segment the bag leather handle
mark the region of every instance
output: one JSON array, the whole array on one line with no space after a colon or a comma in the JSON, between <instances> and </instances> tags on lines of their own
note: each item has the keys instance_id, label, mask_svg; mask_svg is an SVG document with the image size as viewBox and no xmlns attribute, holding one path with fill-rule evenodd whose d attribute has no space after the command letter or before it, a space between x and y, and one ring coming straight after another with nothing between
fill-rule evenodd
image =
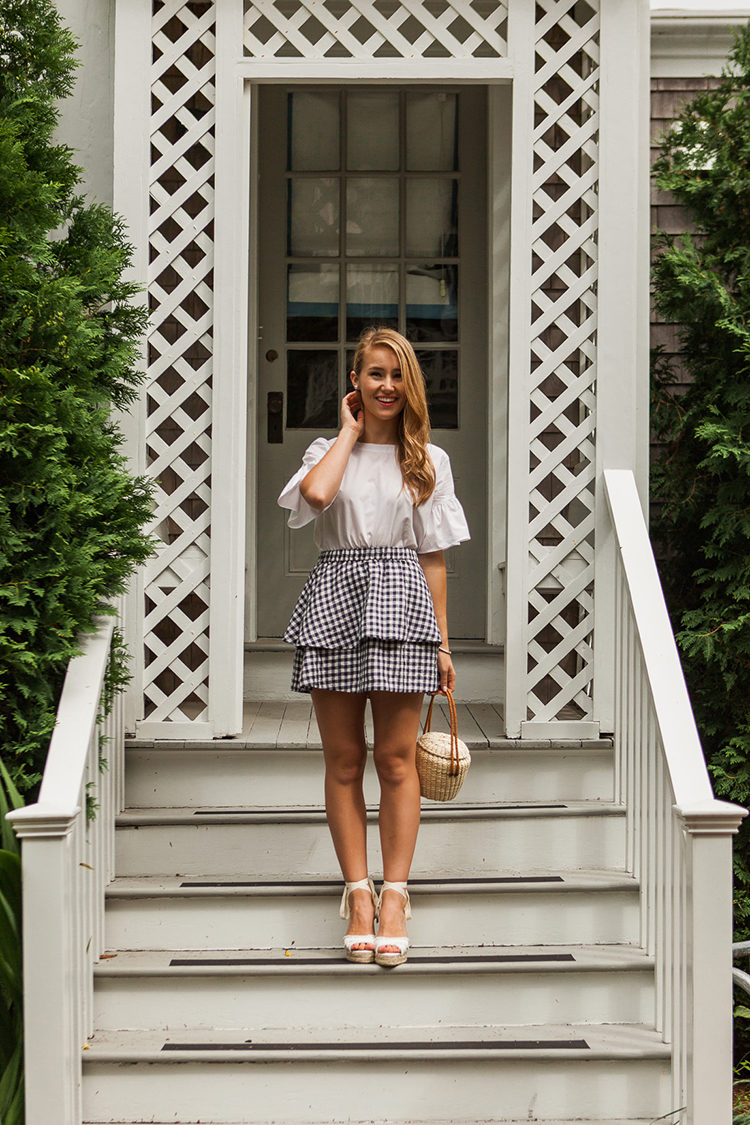
<instances>
[{"instance_id":1,"label":"bag leather handle","mask_svg":"<svg viewBox=\"0 0 750 1125\"><path fill-rule=\"evenodd\" d=\"M460 762L458 745L457 712L453 692L449 689L445 689L444 692L435 692L431 698L422 733L428 733L431 729L431 723L434 700L438 694L446 694L448 701L450 724L451 750L451 757L449 771L449 776L457 776L459 772Z\"/></svg>"}]
</instances>

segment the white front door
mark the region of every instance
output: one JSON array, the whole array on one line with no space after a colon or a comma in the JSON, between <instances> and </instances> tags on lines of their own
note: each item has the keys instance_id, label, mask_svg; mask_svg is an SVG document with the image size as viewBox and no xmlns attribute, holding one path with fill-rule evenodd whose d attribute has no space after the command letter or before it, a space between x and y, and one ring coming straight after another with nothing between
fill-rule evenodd
<instances>
[{"instance_id":1,"label":"white front door","mask_svg":"<svg viewBox=\"0 0 750 1125\"><path fill-rule=\"evenodd\" d=\"M275 499L315 436L334 437L355 343L362 329L375 322L397 328L412 341L427 379L433 440L451 455L457 491L467 513L472 541L448 553L450 636L484 640L486 627L487 451L487 294L486 91L482 88L370 88L354 85L339 89L263 87L260 91L259 135L258 456L257 632L260 638L280 637L316 554L312 525L291 533Z\"/></svg>"}]
</instances>

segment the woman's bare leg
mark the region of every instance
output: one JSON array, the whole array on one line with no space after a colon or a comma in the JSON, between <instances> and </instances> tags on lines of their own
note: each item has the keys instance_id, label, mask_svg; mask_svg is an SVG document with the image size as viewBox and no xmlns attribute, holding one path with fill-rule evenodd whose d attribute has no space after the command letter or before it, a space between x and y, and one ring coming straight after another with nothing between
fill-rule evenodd
<instances>
[{"instance_id":1,"label":"woman's bare leg","mask_svg":"<svg viewBox=\"0 0 750 1125\"><path fill-rule=\"evenodd\" d=\"M362 783L366 760L366 746L364 730L366 695L315 689L311 694L323 746L325 765L325 800L328 823L337 857L346 883L357 881L367 876L366 811ZM368 891L358 890L350 895L351 918L347 933L365 934L373 932L373 905Z\"/></svg>"},{"instance_id":2,"label":"woman's bare leg","mask_svg":"<svg viewBox=\"0 0 750 1125\"><path fill-rule=\"evenodd\" d=\"M381 790L379 821L384 877L387 881L402 882L408 881L420 820L420 787L415 762L416 748L423 697L421 693L372 692L370 696L374 723L374 757ZM405 936L404 897L395 891L386 891L383 897L379 923L379 934L386 936ZM383 952L396 951L396 947L383 946Z\"/></svg>"}]
</instances>

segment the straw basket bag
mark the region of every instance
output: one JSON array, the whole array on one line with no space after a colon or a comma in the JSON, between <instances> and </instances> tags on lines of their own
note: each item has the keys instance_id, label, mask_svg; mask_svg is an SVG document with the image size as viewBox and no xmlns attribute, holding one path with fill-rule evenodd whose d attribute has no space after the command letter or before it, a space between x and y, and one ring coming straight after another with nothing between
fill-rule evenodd
<instances>
[{"instance_id":1,"label":"straw basket bag","mask_svg":"<svg viewBox=\"0 0 750 1125\"><path fill-rule=\"evenodd\" d=\"M471 762L470 753L465 743L458 738L456 709L452 691L447 690L451 727L450 734L430 731L430 726L435 695L431 699L422 734L417 740L416 763L422 796L430 800L445 801L452 800L460 790Z\"/></svg>"}]
</instances>

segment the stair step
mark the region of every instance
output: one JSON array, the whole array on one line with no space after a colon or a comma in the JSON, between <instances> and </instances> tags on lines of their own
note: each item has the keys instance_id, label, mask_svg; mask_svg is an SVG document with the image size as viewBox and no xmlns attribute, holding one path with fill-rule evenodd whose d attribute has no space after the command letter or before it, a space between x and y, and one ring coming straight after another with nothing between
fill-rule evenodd
<instances>
[{"instance_id":1,"label":"stair step","mask_svg":"<svg viewBox=\"0 0 750 1125\"><path fill-rule=\"evenodd\" d=\"M653 1011L653 961L635 947L496 947L484 946L472 948L411 948L409 961L394 972L385 972L376 965L350 965L338 949L295 950L125 951L104 960L95 970L95 1027L104 1030L131 1028L282 1028L292 1012L297 1026L337 1028L351 1026L354 1012L360 1026L458 1025L485 1026L488 1011L502 1012L504 1024L581 1023L646 1023Z\"/></svg>"},{"instance_id":2,"label":"stair step","mask_svg":"<svg viewBox=\"0 0 750 1125\"><path fill-rule=\"evenodd\" d=\"M342 928L337 909L342 885L340 879L277 882L266 880L243 880L212 874L197 876L116 878L107 890L106 944L109 949L242 949L251 942L255 948L290 948L339 947ZM635 943L639 942L639 890L637 880L623 872L608 870L556 872L542 871L455 879L433 878L416 873L410 880L415 912L409 928L412 941L418 946L505 945Z\"/></svg>"},{"instance_id":3,"label":"stair step","mask_svg":"<svg viewBox=\"0 0 750 1125\"><path fill-rule=\"evenodd\" d=\"M249 877L337 876L339 869L321 806L309 805L301 807L284 806L271 810L263 806L129 809L118 817L116 874L199 874L207 869L228 875L241 873ZM425 874L467 876L479 870L493 872L503 868L510 856L519 869L543 868L552 854L559 869L572 870L591 865L616 868L624 865L625 812L621 805L592 801L456 803L424 807L415 861ZM380 867L376 811L370 808L368 849L376 869Z\"/></svg>"},{"instance_id":4,"label":"stair step","mask_svg":"<svg viewBox=\"0 0 750 1125\"><path fill-rule=\"evenodd\" d=\"M569 1116L598 1118L612 1111L613 1091L617 1091L619 1111L634 1117L656 1116L669 1110L669 1050L655 1032L641 1026L537 1025L520 1027L475 1027L377 1028L266 1031L250 1036L244 1031L211 1031L185 1028L172 1032L97 1032L84 1054L84 1121L127 1119L263 1123L279 1121L298 1123L351 1121L348 1108L366 1107L371 1120L465 1121L469 1102L473 1121L496 1120L499 1104L505 1118L551 1118L558 1110L564 1090Z\"/></svg>"},{"instance_id":5,"label":"stair step","mask_svg":"<svg viewBox=\"0 0 750 1125\"><path fill-rule=\"evenodd\" d=\"M235 802L275 807L280 804L304 804L322 793L324 769L320 745L303 748L262 748L235 740L220 740L196 746L182 743L127 744L126 805L136 807L184 806L221 804L230 790ZM490 744L468 739L473 761L460 794L464 801L613 800L613 751L610 743L602 741L587 744L537 745L497 739ZM378 784L371 759L365 773L365 794L367 802L378 802Z\"/></svg>"}]
</instances>

